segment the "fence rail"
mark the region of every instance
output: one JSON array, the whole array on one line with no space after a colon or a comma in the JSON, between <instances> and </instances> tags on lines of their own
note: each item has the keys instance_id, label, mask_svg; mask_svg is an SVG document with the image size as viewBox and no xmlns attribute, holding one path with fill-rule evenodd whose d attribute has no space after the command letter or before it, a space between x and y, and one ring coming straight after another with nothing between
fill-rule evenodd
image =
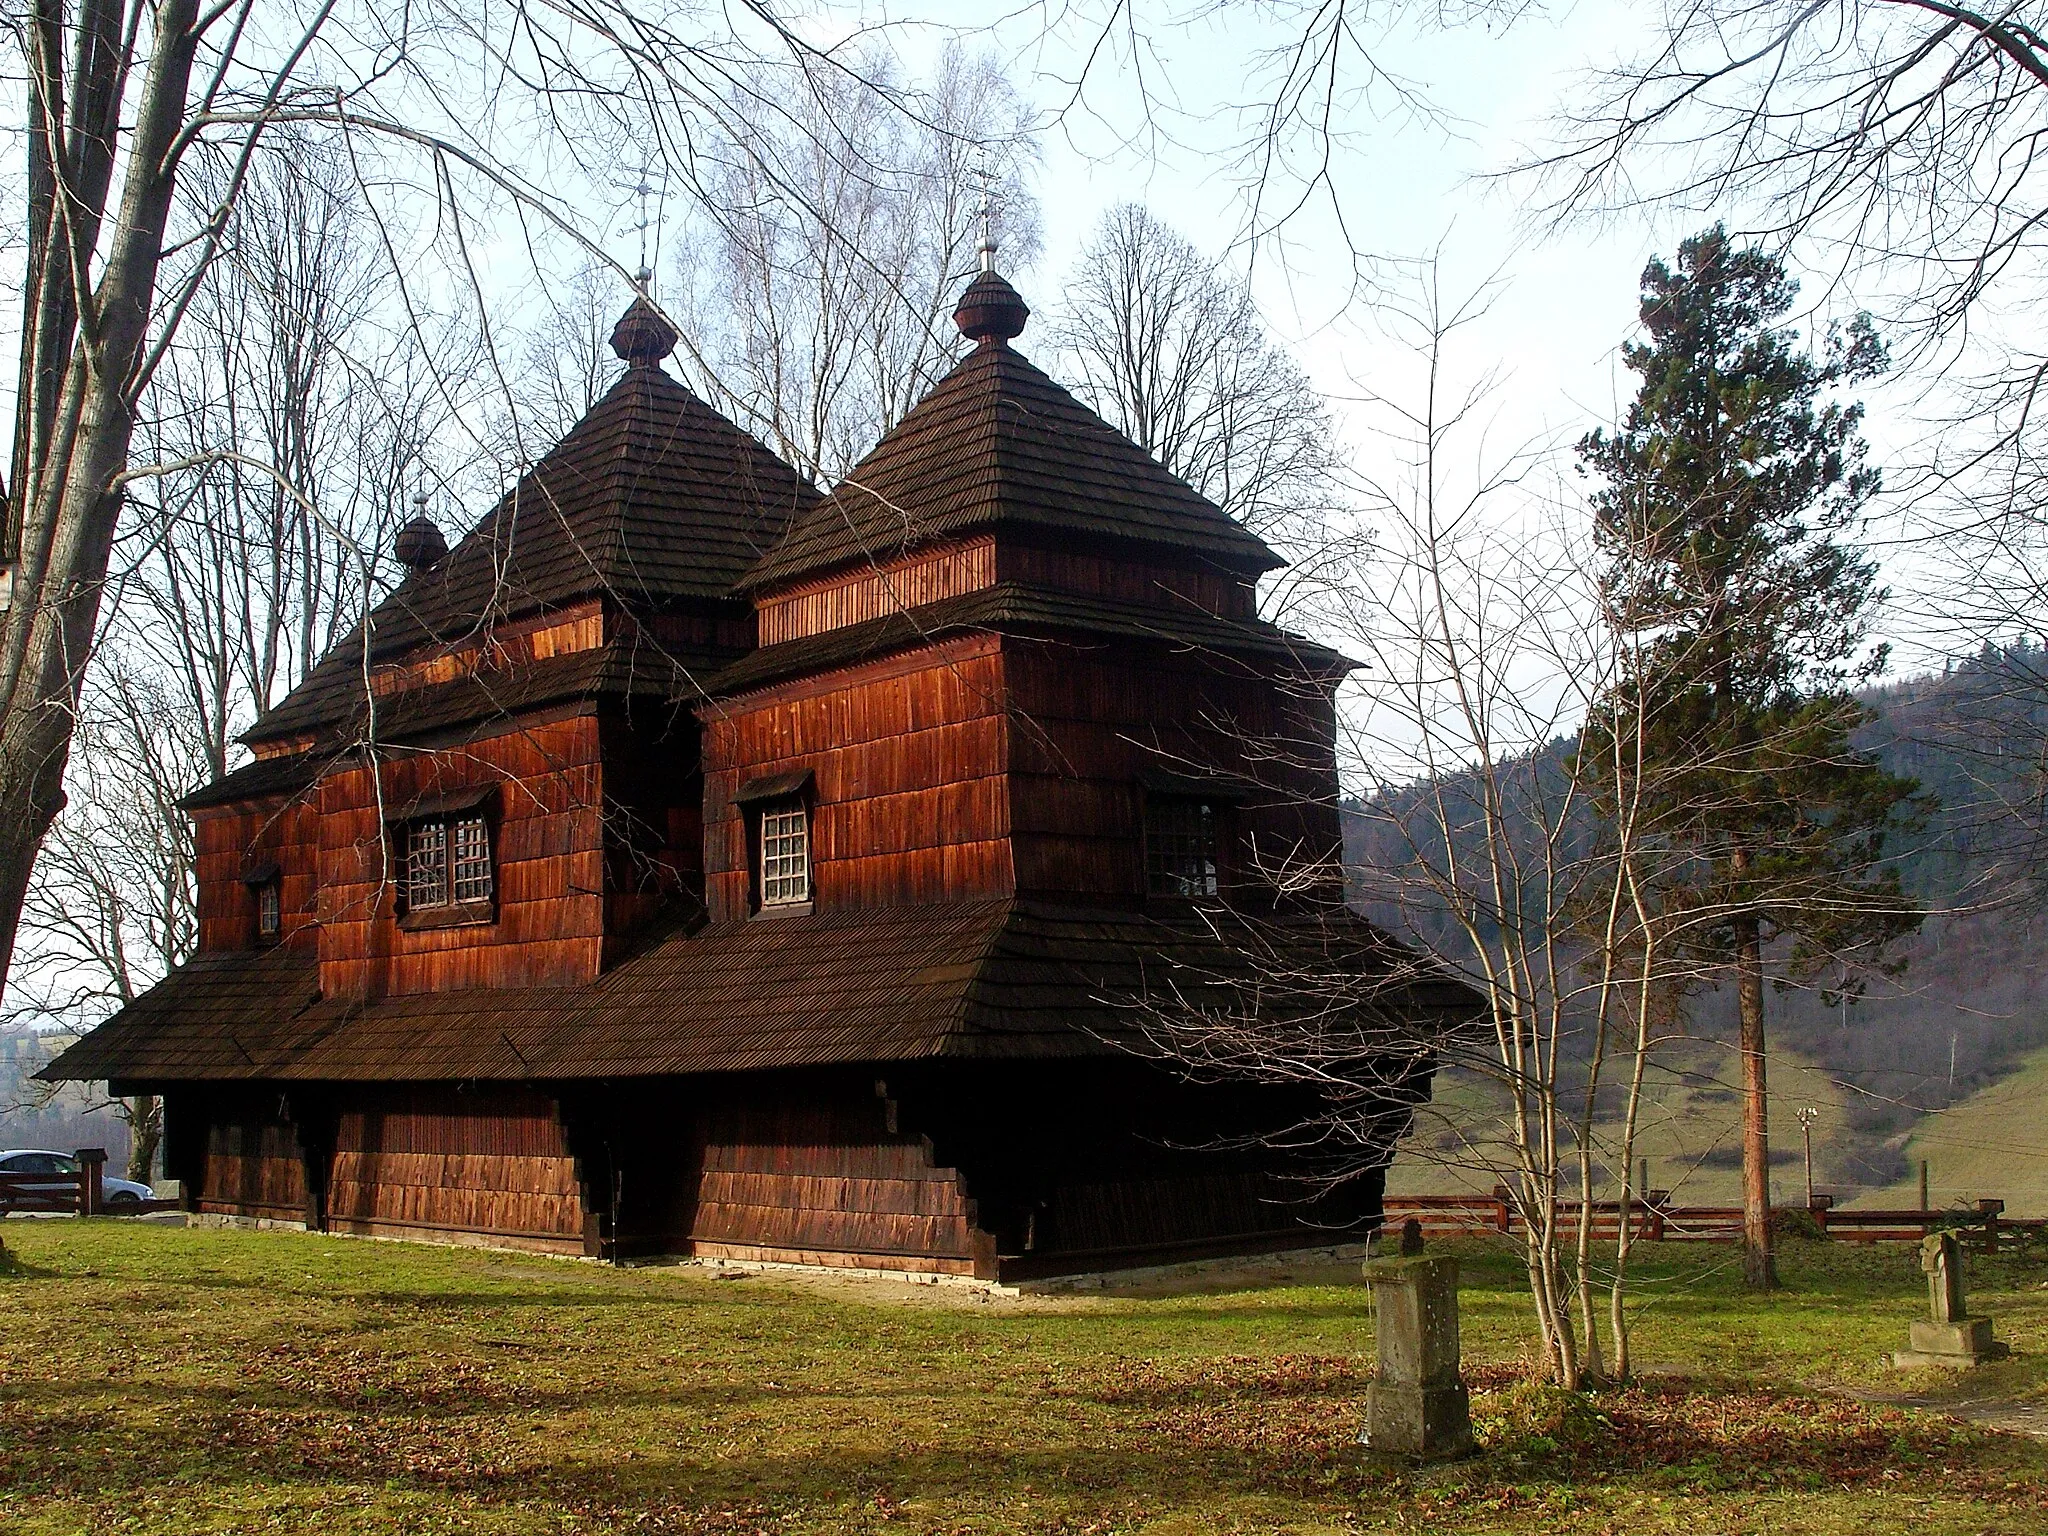
<instances>
[{"instance_id":1,"label":"fence rail","mask_svg":"<svg viewBox=\"0 0 2048 1536\"><path fill-rule=\"evenodd\" d=\"M2003 1200L1981 1199L1971 1208L1838 1210L1828 1196L1817 1196L1810 1206L1775 1207L1778 1218L1809 1219L1824 1237L1857 1242L1918 1241L1935 1230L1959 1228L1974 1232L1979 1245L1988 1249L2018 1243L2048 1230L2048 1218L2005 1218ZM1508 1188L1497 1185L1491 1195L1390 1197L1383 1202L1389 1227L1415 1220L1427 1235L1488 1232L1510 1236L1525 1231L1523 1219ZM1651 1190L1644 1199L1630 1202L1627 1214L1633 1237L1639 1240L1737 1242L1743 1233L1743 1212L1740 1206L1683 1206L1671 1204L1667 1192ZM1611 1241L1619 1236L1624 1213L1620 1202L1560 1201L1556 1218L1563 1231L1575 1236L1582 1220L1590 1220L1594 1238Z\"/></svg>"},{"instance_id":2,"label":"fence rail","mask_svg":"<svg viewBox=\"0 0 2048 1536\"><path fill-rule=\"evenodd\" d=\"M0 1214L63 1214L85 1216L114 1213L132 1215L179 1209L180 1202L172 1200L125 1201L110 1209L105 1198L103 1178L107 1153L101 1148L81 1148L72 1154L80 1166L75 1173L30 1173L0 1172Z\"/></svg>"}]
</instances>

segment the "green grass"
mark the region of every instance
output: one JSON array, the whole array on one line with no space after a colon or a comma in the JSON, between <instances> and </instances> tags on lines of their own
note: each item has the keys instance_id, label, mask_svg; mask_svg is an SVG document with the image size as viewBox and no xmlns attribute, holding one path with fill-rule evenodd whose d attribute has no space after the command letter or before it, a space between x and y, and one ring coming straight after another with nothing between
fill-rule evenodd
<instances>
[{"instance_id":1,"label":"green grass","mask_svg":"<svg viewBox=\"0 0 2048 1536\"><path fill-rule=\"evenodd\" d=\"M1843 1391L1900 1385L1877 1365L1922 1301L1911 1252L1793 1244L1783 1294L1760 1301L1739 1292L1727 1248L1652 1251L1642 1266L1642 1386L1575 1405L1518 1384L1530 1341L1512 1255L1466 1247L1465 1342L1487 1453L1472 1462L1420 1472L1375 1461L1354 1445L1373 1345L1366 1294L1339 1271L1257 1290L1163 1297L981 1299L906 1287L777 1278L723 1281L691 1268L612 1269L473 1251L102 1222L12 1221L3 1230L26 1274L0 1281L0 1531L13 1532L772 1532L1440 1532L2036 1532L2048 1525L2048 1447L1929 1414L1852 1401ZM2023 1356L1977 1382L2019 1399L2048 1396L2048 1272L2001 1264L1977 1288Z\"/></svg>"},{"instance_id":2,"label":"green grass","mask_svg":"<svg viewBox=\"0 0 2048 1536\"><path fill-rule=\"evenodd\" d=\"M1918 1202L1917 1163L1924 1158L1929 1163L1930 1199L1936 1207L1970 1203L1982 1195L2005 1199L2008 1215L2036 1217L2048 1216L2048 1137L2043 1134L2040 1108L2048 1091L2048 1048L2028 1055L2016 1071L1945 1110L1923 1118L1905 1147L1906 1156L1916 1169L1911 1176L1863 1203L1912 1206Z\"/></svg>"}]
</instances>

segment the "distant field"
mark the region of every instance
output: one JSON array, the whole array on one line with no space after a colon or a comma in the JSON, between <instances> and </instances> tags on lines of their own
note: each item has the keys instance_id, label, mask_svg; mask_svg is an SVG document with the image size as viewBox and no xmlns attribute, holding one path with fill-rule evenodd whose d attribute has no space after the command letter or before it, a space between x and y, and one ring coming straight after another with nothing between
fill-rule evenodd
<instances>
[{"instance_id":1,"label":"distant field","mask_svg":"<svg viewBox=\"0 0 2048 1536\"><path fill-rule=\"evenodd\" d=\"M1703 1205L1735 1204L1740 1200L1740 1123L1739 1070L1730 1051L1701 1044L1672 1054L1667 1066L1647 1079L1637 1138L1637 1157L1649 1159L1650 1188L1669 1190L1678 1202ZM1418 1123L1420 1135L1401 1153L1389 1175L1390 1194L1482 1193L1494 1181L1487 1169L1512 1164L1505 1143L1486 1144L1477 1128L1500 1117L1505 1099L1494 1087L1467 1074L1442 1073L1435 1103ZM1770 1133L1774 1150L1774 1199L1790 1203L1805 1197L1799 1109L1810 1106L1819 1111L1814 1128L1817 1188L1841 1189L1839 1151L1850 1135L1844 1094L1822 1071L1788 1051L1778 1052L1770 1068ZM1599 1126L1604 1156L1620 1144L1620 1121L1606 1118ZM1616 1178L1602 1183L1602 1196L1611 1195Z\"/></svg>"},{"instance_id":2,"label":"distant field","mask_svg":"<svg viewBox=\"0 0 2048 1536\"><path fill-rule=\"evenodd\" d=\"M1576 1401L1526 1386L1527 1312L1512 1251L1466 1245L1465 1341L1484 1456L1424 1472L1372 1459L1355 1444L1374 1343L1368 1298L1348 1269L1263 1288L1198 1295L1002 1299L875 1282L718 1278L691 1268L616 1269L467 1250L101 1222L0 1222L28 1273L0 1284L0 1527L13 1536L267 1532L327 1535L608 1533L1259 1536L1375 1530L1561 1536L1609 1533L2021 1536L2048 1528L2048 1445L1926 1413L1854 1401L1847 1391L1902 1385L1876 1362L1922 1305L1923 1283L1911 1250L1788 1244L1785 1293L1761 1301L1737 1290L1723 1251L1646 1251L1639 1273L1641 1386ZM2048 1399L2048 1272L2000 1261L1977 1287L2024 1358L1983 1374L1970 1389L2028 1403Z\"/></svg>"},{"instance_id":3,"label":"distant field","mask_svg":"<svg viewBox=\"0 0 2048 1536\"><path fill-rule=\"evenodd\" d=\"M1937 1206L1968 1203L1985 1196L2004 1198L2009 1215L2048 1217L2048 1048L2031 1053L2018 1071L1943 1112L1925 1117L1906 1145L1906 1154L1915 1167L1922 1158L1929 1163L1930 1201ZM1863 1203L1911 1205L1918 1200L1917 1173Z\"/></svg>"}]
</instances>

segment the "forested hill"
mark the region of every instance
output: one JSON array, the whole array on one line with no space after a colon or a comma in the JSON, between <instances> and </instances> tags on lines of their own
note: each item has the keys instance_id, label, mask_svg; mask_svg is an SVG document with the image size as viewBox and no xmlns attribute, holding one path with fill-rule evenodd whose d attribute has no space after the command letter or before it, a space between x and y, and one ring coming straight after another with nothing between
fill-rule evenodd
<instances>
[{"instance_id":1,"label":"forested hill","mask_svg":"<svg viewBox=\"0 0 2048 1536\"><path fill-rule=\"evenodd\" d=\"M1928 913L1920 933L1899 949L1907 967L1897 979L1872 978L1867 996L1847 1007L1824 1007L1815 991L1796 987L1774 992L1768 1001L1775 1043L1814 1060L1847 1088L1847 1114L1858 1145L1842 1175L1856 1184L1885 1184L1905 1171L1899 1147L1919 1116L1967 1096L2012 1070L2024 1053L2048 1042L2048 1005L2041 951L2048 936L2048 841L2042 838L2041 796L2048 737L2048 651L2018 646L1986 651L1941 672L1871 689L1862 696L1875 715L1858 740L1892 770L1915 778L1940 801L1923 832L1896 841L1893 853L1904 883ZM1410 852L1392 825L1416 791L1353 807L1347 822L1347 857L1361 871L1378 871L1358 882L1361 895L1401 868ZM1694 998L1687 1019L1693 1033L1715 1040L1732 1034L1732 988ZM1524 784L1559 784L1574 741L1555 741L1525 760ZM1374 917L1437 944L1455 944L1431 927L1429 913L1364 899ZM1573 842L1591 841L1591 822Z\"/></svg>"}]
</instances>

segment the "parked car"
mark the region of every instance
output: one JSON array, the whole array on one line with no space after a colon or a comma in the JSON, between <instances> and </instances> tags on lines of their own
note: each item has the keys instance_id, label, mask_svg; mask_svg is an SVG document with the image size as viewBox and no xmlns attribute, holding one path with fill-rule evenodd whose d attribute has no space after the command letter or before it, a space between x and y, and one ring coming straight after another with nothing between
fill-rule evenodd
<instances>
[{"instance_id":1,"label":"parked car","mask_svg":"<svg viewBox=\"0 0 2048 1536\"><path fill-rule=\"evenodd\" d=\"M0 1173L21 1174L43 1174L55 1176L49 1185L16 1185L0 1190L0 1213L9 1209L11 1195L15 1192L70 1196L77 1187L71 1182L81 1170L79 1160L70 1154L36 1149L0 1150ZM102 1196L105 1208L111 1214L118 1214L154 1197L151 1186L136 1181L110 1176L102 1176Z\"/></svg>"}]
</instances>

